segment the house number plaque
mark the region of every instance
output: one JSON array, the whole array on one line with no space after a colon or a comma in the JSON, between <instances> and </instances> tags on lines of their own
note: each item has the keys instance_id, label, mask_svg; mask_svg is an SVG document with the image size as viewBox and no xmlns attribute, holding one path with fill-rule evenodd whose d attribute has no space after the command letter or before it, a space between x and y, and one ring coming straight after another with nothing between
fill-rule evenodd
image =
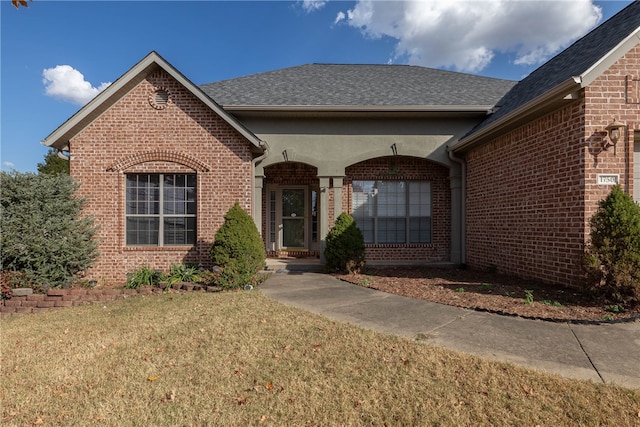
<instances>
[{"instance_id":1,"label":"house number plaque","mask_svg":"<svg viewBox=\"0 0 640 427\"><path fill-rule=\"evenodd\" d=\"M597 181L598 185L615 185L619 183L619 174L598 174L597 177Z\"/></svg>"}]
</instances>

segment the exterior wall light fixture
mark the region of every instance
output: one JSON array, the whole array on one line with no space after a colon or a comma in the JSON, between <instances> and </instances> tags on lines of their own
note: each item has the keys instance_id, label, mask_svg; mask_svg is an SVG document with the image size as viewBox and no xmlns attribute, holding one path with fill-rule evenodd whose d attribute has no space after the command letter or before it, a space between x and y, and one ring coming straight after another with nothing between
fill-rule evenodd
<instances>
[{"instance_id":1,"label":"exterior wall light fixture","mask_svg":"<svg viewBox=\"0 0 640 427\"><path fill-rule=\"evenodd\" d=\"M614 118L613 122L612 122L605 128L607 132L608 136L608 141L606 138L603 142L603 149L606 150L613 145L614 147L620 138L622 132L621 131L625 125Z\"/></svg>"}]
</instances>

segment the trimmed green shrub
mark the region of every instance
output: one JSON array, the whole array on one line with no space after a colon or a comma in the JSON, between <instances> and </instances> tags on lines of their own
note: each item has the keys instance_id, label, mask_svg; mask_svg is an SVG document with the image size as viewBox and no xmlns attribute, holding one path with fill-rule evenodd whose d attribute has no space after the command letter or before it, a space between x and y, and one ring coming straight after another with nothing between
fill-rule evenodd
<instances>
[{"instance_id":1,"label":"trimmed green shrub","mask_svg":"<svg viewBox=\"0 0 640 427\"><path fill-rule=\"evenodd\" d=\"M590 243L587 248L586 255L586 267L588 275L588 286L599 296L611 302L622 303L635 303L640 302L640 206L616 184L607 198L599 202L599 208L590 220Z\"/></svg>"},{"instance_id":2,"label":"trimmed green shrub","mask_svg":"<svg viewBox=\"0 0 640 427\"><path fill-rule=\"evenodd\" d=\"M54 287L73 282L78 276L92 265L98 254L97 243L93 238L97 230L92 219L81 215L81 209L84 204L83 200L75 197L75 192L78 186L68 174L44 174L20 173L15 171L10 173L0 172L0 187L2 191L0 197L0 227L2 231L0 239L2 270L13 272L21 272L32 288Z\"/></svg>"},{"instance_id":3,"label":"trimmed green shrub","mask_svg":"<svg viewBox=\"0 0 640 427\"><path fill-rule=\"evenodd\" d=\"M326 268L332 272L340 272L357 273L364 267L365 263L364 258L365 252L364 237L362 232L357 226L353 217L344 211L338 216L333 227L327 235L324 253L326 262Z\"/></svg>"},{"instance_id":4,"label":"trimmed green shrub","mask_svg":"<svg viewBox=\"0 0 640 427\"><path fill-rule=\"evenodd\" d=\"M214 264L220 266L220 281L219 286L225 288L235 288L250 284L258 284L258 272L265 267L266 254L263 242L253 220L247 212L242 209L237 202L225 215L225 221L216 234L214 243L210 253Z\"/></svg>"}]
</instances>

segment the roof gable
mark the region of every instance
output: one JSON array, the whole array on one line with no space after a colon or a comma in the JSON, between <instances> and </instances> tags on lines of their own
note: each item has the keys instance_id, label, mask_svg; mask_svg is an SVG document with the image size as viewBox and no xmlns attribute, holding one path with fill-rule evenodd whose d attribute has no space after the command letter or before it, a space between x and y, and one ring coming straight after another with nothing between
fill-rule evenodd
<instances>
[{"instance_id":1,"label":"roof gable","mask_svg":"<svg viewBox=\"0 0 640 427\"><path fill-rule=\"evenodd\" d=\"M166 72L182 85L232 127L245 137L258 151L262 150L263 142L233 117L222 109L214 100L209 97L197 86L190 81L156 52L151 52L139 62L83 107L64 123L43 140L41 144L62 150L68 150L69 140L79 133L150 74L160 68Z\"/></svg>"},{"instance_id":2,"label":"roof gable","mask_svg":"<svg viewBox=\"0 0 640 427\"><path fill-rule=\"evenodd\" d=\"M326 64L308 64L202 85L202 89L226 109L242 106L247 107L290 107L329 108L343 107L377 109L405 107L461 107L479 107L487 111L517 82L416 66L398 65Z\"/></svg>"},{"instance_id":3,"label":"roof gable","mask_svg":"<svg viewBox=\"0 0 640 427\"><path fill-rule=\"evenodd\" d=\"M635 1L541 66L512 88L496 105L495 111L456 145L453 149L457 150L505 122L511 120L525 110L538 108L538 104L564 98L572 92L588 85L633 47L640 42L640 1Z\"/></svg>"}]
</instances>

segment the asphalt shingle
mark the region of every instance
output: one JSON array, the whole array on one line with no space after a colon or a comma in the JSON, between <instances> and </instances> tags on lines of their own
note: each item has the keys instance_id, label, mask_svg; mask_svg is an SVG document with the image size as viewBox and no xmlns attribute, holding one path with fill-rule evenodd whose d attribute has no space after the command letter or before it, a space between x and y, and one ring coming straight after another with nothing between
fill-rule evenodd
<instances>
[{"instance_id":1,"label":"asphalt shingle","mask_svg":"<svg viewBox=\"0 0 640 427\"><path fill-rule=\"evenodd\" d=\"M466 106L493 105L517 82L416 66L399 65L312 64L308 64L201 85L202 90L224 107L244 105L259 106L325 106L444 106L459 105Z\"/></svg>"}]
</instances>

